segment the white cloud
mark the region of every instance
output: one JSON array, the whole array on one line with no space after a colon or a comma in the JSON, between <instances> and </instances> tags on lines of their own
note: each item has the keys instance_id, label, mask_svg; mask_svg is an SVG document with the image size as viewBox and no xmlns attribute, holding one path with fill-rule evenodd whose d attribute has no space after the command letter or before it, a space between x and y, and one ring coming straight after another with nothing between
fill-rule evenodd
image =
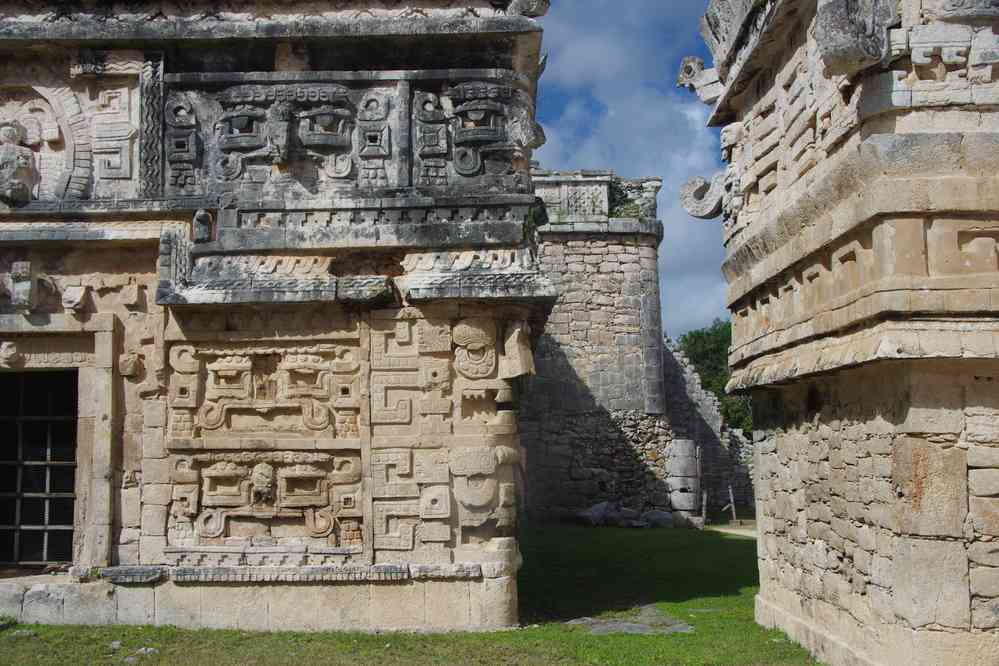
<instances>
[{"instance_id":1,"label":"white cloud","mask_svg":"<svg viewBox=\"0 0 999 666\"><path fill-rule=\"evenodd\" d=\"M545 20L545 45L552 57L541 86L541 116L549 141L536 157L546 169L612 169L625 177L660 176L665 180L659 208L666 235L660 252L665 324L670 335L677 336L688 330L709 324L715 317L724 316L724 284L719 271L724 254L720 224L691 219L678 204L678 192L685 180L696 175L708 176L719 168L717 133L705 127L708 110L692 95L673 86L681 57L700 50L697 21L704 8L700 3L648 0L560 0Z\"/></svg>"}]
</instances>

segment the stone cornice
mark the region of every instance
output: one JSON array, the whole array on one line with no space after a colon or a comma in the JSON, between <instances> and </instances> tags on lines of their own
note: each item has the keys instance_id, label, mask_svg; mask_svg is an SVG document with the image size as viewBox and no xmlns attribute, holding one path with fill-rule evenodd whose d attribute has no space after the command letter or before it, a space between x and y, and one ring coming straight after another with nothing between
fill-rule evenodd
<instances>
[{"instance_id":1,"label":"stone cornice","mask_svg":"<svg viewBox=\"0 0 999 666\"><path fill-rule=\"evenodd\" d=\"M345 37L400 36L410 37L473 34L540 35L542 28L536 21L522 16L508 16L481 18L452 18L448 19L418 18L407 20L385 17L358 17L346 14L333 16L276 16L268 18L216 20L199 17L179 17L154 21L140 15L107 21L88 14L72 20L17 20L0 17L0 38L10 46L20 42L99 42L103 44L140 41L153 43L197 39L227 40L240 39L336 38Z\"/></svg>"},{"instance_id":2,"label":"stone cornice","mask_svg":"<svg viewBox=\"0 0 999 666\"><path fill-rule=\"evenodd\" d=\"M837 336L827 336L762 357L734 369L727 390L731 392L773 385L874 362L891 360L964 359L982 360L999 358L996 342L999 338L999 324L990 318L927 318L906 321L883 321L867 327Z\"/></svg>"}]
</instances>

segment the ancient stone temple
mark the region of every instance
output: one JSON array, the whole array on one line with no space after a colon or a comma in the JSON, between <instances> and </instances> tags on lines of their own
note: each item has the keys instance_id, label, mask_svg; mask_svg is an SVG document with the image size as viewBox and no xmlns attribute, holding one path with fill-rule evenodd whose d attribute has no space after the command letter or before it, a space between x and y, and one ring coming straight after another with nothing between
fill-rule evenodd
<instances>
[{"instance_id":1,"label":"ancient stone temple","mask_svg":"<svg viewBox=\"0 0 999 666\"><path fill-rule=\"evenodd\" d=\"M530 176L531 153L544 139L534 118L544 0L335 0L331 2L146 2L0 2L0 485L0 564L72 564L71 576L17 579L0 584L0 610L27 621L148 623L253 629L494 628L517 623L517 519L522 502L523 457L516 415L525 377L534 373L532 321L553 304L557 287L539 271L533 231L540 216Z\"/></svg>"},{"instance_id":2,"label":"ancient stone temple","mask_svg":"<svg viewBox=\"0 0 999 666\"><path fill-rule=\"evenodd\" d=\"M720 127L724 173L688 184L683 200L693 216L723 219L727 252L724 268L734 329L731 389L751 392L760 430L756 437L755 479L760 532L758 622L783 629L828 664L999 664L999 221L999 152L999 5L987 0L711 0L702 27L715 67L690 57L682 65L680 81L713 107L711 123Z\"/></svg>"}]
</instances>

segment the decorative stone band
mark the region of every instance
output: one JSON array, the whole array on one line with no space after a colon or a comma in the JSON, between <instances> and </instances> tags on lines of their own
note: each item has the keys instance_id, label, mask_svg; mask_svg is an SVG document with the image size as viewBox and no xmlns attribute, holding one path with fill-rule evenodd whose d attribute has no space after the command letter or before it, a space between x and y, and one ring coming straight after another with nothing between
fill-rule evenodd
<instances>
[{"instance_id":1,"label":"decorative stone band","mask_svg":"<svg viewBox=\"0 0 999 666\"><path fill-rule=\"evenodd\" d=\"M196 254L211 254L230 251L341 248L362 249L467 247L471 245L514 245L525 241L524 228L535 205L535 197L524 195L497 195L488 197L470 197L452 200L417 197L333 201L329 208L290 210L280 203L270 207L265 205L251 209L223 209L219 214L217 240L198 244L191 251Z\"/></svg>"},{"instance_id":2,"label":"decorative stone band","mask_svg":"<svg viewBox=\"0 0 999 666\"><path fill-rule=\"evenodd\" d=\"M55 216L79 217L80 215L107 216L125 213L150 216L166 213L174 213L185 216L200 209L217 205L217 199L197 197L171 197L169 198L99 199L92 200L80 199L46 200L35 200L4 215L4 219L20 219L51 218Z\"/></svg>"},{"instance_id":3,"label":"decorative stone band","mask_svg":"<svg viewBox=\"0 0 999 666\"><path fill-rule=\"evenodd\" d=\"M440 259L446 255L477 257L530 254L527 250L472 250L456 253L437 253L410 255L407 261L416 272L397 278L376 275L336 277L329 273L330 259L315 258L301 271L296 267L289 268L286 276L266 261L271 255L250 256L206 255L198 253L201 248L187 239L184 232L171 229L162 235L160 249L160 281L156 301L162 305L244 304L329 302L383 304L395 300L394 284L404 299L414 302L444 298L507 299L554 299L558 294L551 282L540 273L533 261L516 260L488 262ZM423 266L422 256L430 257L429 263ZM199 262L211 263L203 268Z\"/></svg>"},{"instance_id":4,"label":"decorative stone band","mask_svg":"<svg viewBox=\"0 0 999 666\"><path fill-rule=\"evenodd\" d=\"M735 303L811 254L879 216L936 215L947 212L958 214L980 214L984 210L999 210L999 191L996 178L986 175L994 172L994 155L987 148L998 140L994 133L981 132L976 141L967 141L967 135L959 133L872 135L862 142L843 159L837 160L822 171L823 178L801 184L782 206L767 214L767 221L730 251L723 265L723 273L729 282L728 303ZM838 200L836 205L816 208L815 201ZM832 192L838 193L834 199L829 199Z\"/></svg>"},{"instance_id":5,"label":"decorative stone band","mask_svg":"<svg viewBox=\"0 0 999 666\"><path fill-rule=\"evenodd\" d=\"M402 263L406 275L393 279L403 299L411 302L453 298L537 300L557 298L555 285L541 273L536 259L531 248L480 249L451 252L422 252L409 254Z\"/></svg>"},{"instance_id":6,"label":"decorative stone band","mask_svg":"<svg viewBox=\"0 0 999 666\"><path fill-rule=\"evenodd\" d=\"M549 224L538 227L537 231L541 234L592 234L596 233L617 234L629 234L653 236L662 241L664 231L662 222L656 220L625 218L611 218L605 223L595 223L591 222L583 223Z\"/></svg>"},{"instance_id":7,"label":"decorative stone band","mask_svg":"<svg viewBox=\"0 0 999 666\"><path fill-rule=\"evenodd\" d=\"M389 564L366 566L298 566L292 567L210 566L203 567L137 566L109 567L96 570L84 570L72 572L78 579L85 580L96 577L118 585L147 585L169 580L179 583L220 584L241 583L338 583L393 582L412 580L480 580L484 578L499 578L515 574L516 567L506 566L501 568L477 563L457 563L433 565L411 564Z\"/></svg>"},{"instance_id":8,"label":"decorative stone band","mask_svg":"<svg viewBox=\"0 0 999 666\"><path fill-rule=\"evenodd\" d=\"M395 283L406 300L414 303L439 299L469 298L474 299L515 299L519 300L546 299L555 299L558 295L557 290L552 283L538 272L524 273L470 273L428 274L409 276L395 279Z\"/></svg>"},{"instance_id":9,"label":"decorative stone band","mask_svg":"<svg viewBox=\"0 0 999 666\"><path fill-rule=\"evenodd\" d=\"M939 319L926 318L900 322L883 322L866 329L837 336L830 336L759 358L746 365L734 368L727 390L736 391L778 384L808 376L831 372L875 361L925 359L999 359L999 323L970 318L966 319L955 318Z\"/></svg>"},{"instance_id":10,"label":"decorative stone band","mask_svg":"<svg viewBox=\"0 0 999 666\"><path fill-rule=\"evenodd\" d=\"M276 302L294 303L329 302L377 304L390 302L393 297L390 279L382 276L359 276L355 277L316 279L274 279L250 277L243 280L213 280L202 284L176 289L165 289L158 292L158 302L162 305L253 304Z\"/></svg>"}]
</instances>

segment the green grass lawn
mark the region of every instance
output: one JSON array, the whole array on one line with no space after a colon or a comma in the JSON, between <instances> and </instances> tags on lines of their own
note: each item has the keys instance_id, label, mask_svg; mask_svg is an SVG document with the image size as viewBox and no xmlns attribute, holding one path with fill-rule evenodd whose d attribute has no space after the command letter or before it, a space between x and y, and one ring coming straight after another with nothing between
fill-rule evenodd
<instances>
[{"instance_id":1,"label":"green grass lawn","mask_svg":"<svg viewBox=\"0 0 999 666\"><path fill-rule=\"evenodd\" d=\"M565 664L789 666L817 663L780 633L765 631L753 623L753 597L758 587L754 540L719 533L678 530L646 531L533 526L521 538L526 563L520 577L521 617L526 629L490 634L415 635L403 634L257 634L229 631L185 631L168 628L82 627L29 627L35 636L14 636L26 627L9 627L0 632L0 664L122 664L141 648L155 648L159 653L136 657L133 663L221 666L259 664L376 664L383 665L446 664ZM585 629L564 625L570 619L621 614L651 603L669 615L694 627L694 633L651 636L627 635L590 635ZM123 644L116 652L110 650L113 640Z\"/></svg>"}]
</instances>

